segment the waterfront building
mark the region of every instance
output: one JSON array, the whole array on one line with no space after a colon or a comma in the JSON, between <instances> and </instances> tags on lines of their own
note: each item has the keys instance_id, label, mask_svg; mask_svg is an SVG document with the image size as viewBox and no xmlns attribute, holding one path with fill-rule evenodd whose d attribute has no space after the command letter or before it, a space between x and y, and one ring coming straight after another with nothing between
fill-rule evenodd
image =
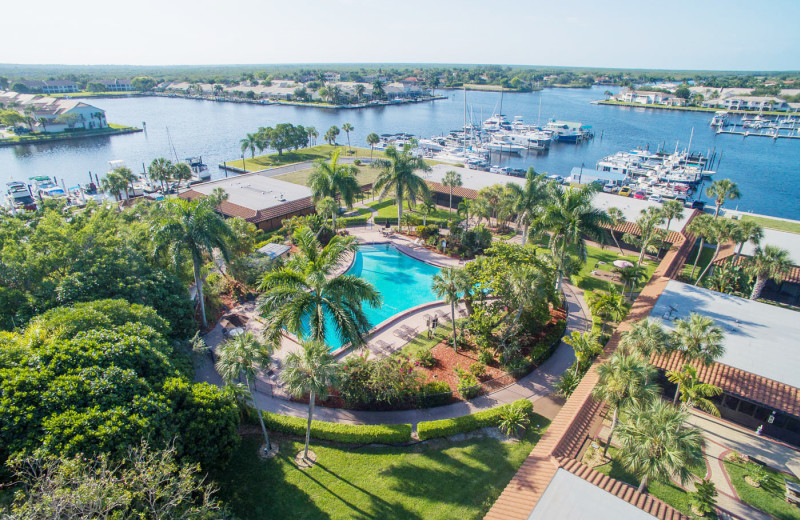
<instances>
[{"instance_id":1,"label":"waterfront building","mask_svg":"<svg viewBox=\"0 0 800 520\"><path fill-rule=\"evenodd\" d=\"M104 91L109 92L129 92L133 90L131 84L131 80L127 79L115 79L111 80L101 80L97 83L101 83L104 87Z\"/></svg>"},{"instance_id":2,"label":"waterfront building","mask_svg":"<svg viewBox=\"0 0 800 520\"><path fill-rule=\"evenodd\" d=\"M789 104L783 99L773 96L733 96L729 97L705 100L702 104L703 107L710 108L717 108L727 110L743 110L758 111L762 110L773 111L785 111L789 109Z\"/></svg>"},{"instance_id":3,"label":"waterfront building","mask_svg":"<svg viewBox=\"0 0 800 520\"><path fill-rule=\"evenodd\" d=\"M28 89L45 94L66 93L74 93L79 92L79 87L75 82L67 80L48 80L46 81L24 81L22 82Z\"/></svg>"},{"instance_id":4,"label":"waterfront building","mask_svg":"<svg viewBox=\"0 0 800 520\"><path fill-rule=\"evenodd\" d=\"M104 110L78 100L48 97L30 94L21 94L11 91L0 91L0 102L6 106L11 106L22 114L26 114L26 109L31 108L30 115L36 120L33 124L33 130L37 132L55 133L67 130L84 129L99 129L108 127Z\"/></svg>"},{"instance_id":5,"label":"waterfront building","mask_svg":"<svg viewBox=\"0 0 800 520\"><path fill-rule=\"evenodd\" d=\"M616 96L617 100L627 103L642 104L657 104L669 106L686 106L686 100L669 93L643 90L628 90Z\"/></svg>"}]
</instances>

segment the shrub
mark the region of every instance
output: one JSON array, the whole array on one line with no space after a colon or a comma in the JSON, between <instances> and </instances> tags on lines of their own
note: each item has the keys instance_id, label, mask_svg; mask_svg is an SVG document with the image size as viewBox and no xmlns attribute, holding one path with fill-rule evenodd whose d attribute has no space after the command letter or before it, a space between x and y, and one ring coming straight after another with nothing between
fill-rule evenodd
<instances>
[{"instance_id":1,"label":"shrub","mask_svg":"<svg viewBox=\"0 0 800 520\"><path fill-rule=\"evenodd\" d=\"M486 374L486 365L481 362L472 363L469 367L469 372L473 374L475 377L480 378Z\"/></svg>"},{"instance_id":2,"label":"shrub","mask_svg":"<svg viewBox=\"0 0 800 520\"><path fill-rule=\"evenodd\" d=\"M713 513L715 509L715 499L718 494L714 483L708 479L704 479L696 484L695 483L696 491L690 493L690 502L693 510L703 516Z\"/></svg>"},{"instance_id":3,"label":"shrub","mask_svg":"<svg viewBox=\"0 0 800 520\"><path fill-rule=\"evenodd\" d=\"M495 408L456 418L433 421L425 421L418 423L417 430L420 440L425 440L433 438L442 438L461 433L469 432L487 426L495 426L501 413L509 406L517 406L525 411L529 416L532 412L533 408L532 402L522 399L509 405L505 405Z\"/></svg>"},{"instance_id":4,"label":"shrub","mask_svg":"<svg viewBox=\"0 0 800 520\"><path fill-rule=\"evenodd\" d=\"M340 225L344 227L362 226L366 225L367 221L369 220L369 216L355 216L353 217L344 217L337 219L337 227Z\"/></svg>"},{"instance_id":5,"label":"shrub","mask_svg":"<svg viewBox=\"0 0 800 520\"><path fill-rule=\"evenodd\" d=\"M572 285L582 288L584 283L584 277L579 275L571 275L570 278Z\"/></svg>"},{"instance_id":6,"label":"shrub","mask_svg":"<svg viewBox=\"0 0 800 520\"><path fill-rule=\"evenodd\" d=\"M360 444L374 443L393 444L404 443L410 441L411 429L411 424L375 425L358 425L335 423L313 420L311 427L311 437L316 439L343 443ZM279 432L300 436L305 436L307 419L302 417L293 417L266 412L262 412L268 429Z\"/></svg>"},{"instance_id":7,"label":"shrub","mask_svg":"<svg viewBox=\"0 0 800 520\"><path fill-rule=\"evenodd\" d=\"M763 485L768 480L769 476L767 472L764 467L759 464L751 463L747 465L749 472L747 476L754 482L759 485Z\"/></svg>"},{"instance_id":8,"label":"shrub","mask_svg":"<svg viewBox=\"0 0 800 520\"><path fill-rule=\"evenodd\" d=\"M503 369L510 374L515 377L521 376L525 374L529 371L531 366L531 362L527 359L523 357L519 356L520 357L514 357L509 360L503 364Z\"/></svg>"},{"instance_id":9,"label":"shrub","mask_svg":"<svg viewBox=\"0 0 800 520\"><path fill-rule=\"evenodd\" d=\"M436 360L433 355L429 350L425 350L417 353L414 357L415 361L421 366L425 368L431 368L436 364Z\"/></svg>"},{"instance_id":10,"label":"shrub","mask_svg":"<svg viewBox=\"0 0 800 520\"><path fill-rule=\"evenodd\" d=\"M558 394L564 397L569 397L577 387L581 378L575 376L574 369L572 364L568 370L564 372L555 385Z\"/></svg>"},{"instance_id":11,"label":"shrub","mask_svg":"<svg viewBox=\"0 0 800 520\"><path fill-rule=\"evenodd\" d=\"M354 165L356 166L360 166L362 165L362 161L359 159L355 159L353 162Z\"/></svg>"},{"instance_id":12,"label":"shrub","mask_svg":"<svg viewBox=\"0 0 800 520\"><path fill-rule=\"evenodd\" d=\"M443 381L433 381L421 385L418 396L418 406L421 408L426 408L440 406L447 404L450 402L452 395L451 389L447 383Z\"/></svg>"},{"instance_id":13,"label":"shrub","mask_svg":"<svg viewBox=\"0 0 800 520\"><path fill-rule=\"evenodd\" d=\"M433 247L437 247L438 245L439 239L437 235L432 235L427 238L426 243L428 246Z\"/></svg>"},{"instance_id":14,"label":"shrub","mask_svg":"<svg viewBox=\"0 0 800 520\"><path fill-rule=\"evenodd\" d=\"M503 409L498 416L497 426L505 435L515 435L521 430L527 428L530 422L530 412L532 411L518 402L515 402ZM526 400L525 402L530 402Z\"/></svg>"},{"instance_id":15,"label":"shrub","mask_svg":"<svg viewBox=\"0 0 800 520\"><path fill-rule=\"evenodd\" d=\"M493 361L493 356L491 352L486 348L482 348L478 355L478 361L482 364L487 365Z\"/></svg>"},{"instance_id":16,"label":"shrub","mask_svg":"<svg viewBox=\"0 0 800 520\"><path fill-rule=\"evenodd\" d=\"M430 224L426 226L417 226L416 230L417 236L421 237L427 241L430 237L434 237L438 236L439 232L438 225Z\"/></svg>"},{"instance_id":17,"label":"shrub","mask_svg":"<svg viewBox=\"0 0 800 520\"><path fill-rule=\"evenodd\" d=\"M457 367L455 371L458 377L459 381L457 388L463 399L470 399L478 395L480 389L479 382L474 375Z\"/></svg>"}]
</instances>

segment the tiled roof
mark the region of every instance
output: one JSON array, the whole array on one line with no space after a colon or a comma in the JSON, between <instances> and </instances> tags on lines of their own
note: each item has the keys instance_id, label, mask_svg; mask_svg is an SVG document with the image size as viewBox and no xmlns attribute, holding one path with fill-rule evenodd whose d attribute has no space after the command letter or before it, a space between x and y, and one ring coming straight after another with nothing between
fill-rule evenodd
<instances>
[{"instance_id":1,"label":"tiled roof","mask_svg":"<svg viewBox=\"0 0 800 520\"><path fill-rule=\"evenodd\" d=\"M622 233L629 233L635 235L640 235L640 230L638 225L634 222L627 221L615 226L604 226L617 232ZM666 241L674 244L682 239L682 235L672 229L667 236Z\"/></svg>"},{"instance_id":2,"label":"tiled roof","mask_svg":"<svg viewBox=\"0 0 800 520\"><path fill-rule=\"evenodd\" d=\"M459 197L473 199L478 197L478 191L467 188L461 187L453 187L452 195ZM440 193L450 195L450 187L446 186L442 184L430 181L426 181L432 191L438 192Z\"/></svg>"}]
</instances>

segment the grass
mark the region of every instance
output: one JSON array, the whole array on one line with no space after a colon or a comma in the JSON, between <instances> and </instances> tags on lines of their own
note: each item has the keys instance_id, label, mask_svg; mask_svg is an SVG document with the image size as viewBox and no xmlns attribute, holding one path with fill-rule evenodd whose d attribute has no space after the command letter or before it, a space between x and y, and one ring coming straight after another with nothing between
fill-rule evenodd
<instances>
[{"instance_id":1,"label":"grass","mask_svg":"<svg viewBox=\"0 0 800 520\"><path fill-rule=\"evenodd\" d=\"M314 168L309 168L275 176L274 178L301 185L306 186L309 178ZM357 166L359 173L356 177L359 182L362 186L367 184L374 183L380 171L379 169L366 166Z\"/></svg>"},{"instance_id":2,"label":"grass","mask_svg":"<svg viewBox=\"0 0 800 520\"><path fill-rule=\"evenodd\" d=\"M793 221L793 222L772 219L747 215L743 215L740 220L748 220L757 222L761 227L787 232L800 234L800 222Z\"/></svg>"},{"instance_id":3,"label":"grass","mask_svg":"<svg viewBox=\"0 0 800 520\"><path fill-rule=\"evenodd\" d=\"M127 96L133 94L138 94L141 92L135 91L114 91L94 92L90 92L85 92L61 93L47 94L47 96L57 98L62 98L69 97L78 98L104 96Z\"/></svg>"},{"instance_id":4,"label":"grass","mask_svg":"<svg viewBox=\"0 0 800 520\"><path fill-rule=\"evenodd\" d=\"M587 246L587 258L586 262L577 275L584 278L582 288L586 290L598 290L608 291L613 287L622 292L622 284L596 278L591 275L591 272L596 270L608 272L613 272L614 267L613 262L617 260L626 260L634 264L638 261L638 254L624 255L619 255L619 250L612 246L607 247L603 249L591 246ZM642 264L645 267L646 277L641 285L645 285L655 271L658 264L659 263L645 259Z\"/></svg>"},{"instance_id":5,"label":"grass","mask_svg":"<svg viewBox=\"0 0 800 520\"><path fill-rule=\"evenodd\" d=\"M679 106L672 106L657 104L650 104L632 103L614 100L600 100L599 104L631 107L640 108L649 108L675 110L709 112L715 112L722 109L715 107ZM734 114L754 114L759 113L765 115L786 116L789 112L781 111L763 111L741 110L726 109L727 112Z\"/></svg>"},{"instance_id":6,"label":"grass","mask_svg":"<svg viewBox=\"0 0 800 520\"><path fill-rule=\"evenodd\" d=\"M383 199L385 200L369 203L367 205L378 211L378 218L397 218L397 205L393 199ZM437 208L426 217L429 224L435 221L448 221L448 210ZM416 209L410 209L408 202L404 200L404 214L408 212L413 214L422 221L424 217L418 211L420 204L418 202Z\"/></svg>"},{"instance_id":7,"label":"grass","mask_svg":"<svg viewBox=\"0 0 800 520\"><path fill-rule=\"evenodd\" d=\"M686 262L683 267L681 274L681 279L687 281L687 283L693 283L703 270L709 264L714 253L714 247L704 247L701 253L695 270L694 277L691 276L692 269L697 252L697 246L696 246L689 255Z\"/></svg>"},{"instance_id":8,"label":"grass","mask_svg":"<svg viewBox=\"0 0 800 520\"><path fill-rule=\"evenodd\" d=\"M367 148L352 147L353 154L347 154L348 147L344 145L335 146L324 144L292 151L285 151L280 156L276 153L248 158L249 150L245 152L244 164L247 171L257 171L273 167L321 159L329 159L331 153L335 150L341 150L340 157L355 157L368 159L371 151ZM242 159L236 159L223 163L227 166L238 168L242 168ZM374 151L373 158L380 158L384 157L384 153L380 151Z\"/></svg>"},{"instance_id":9,"label":"grass","mask_svg":"<svg viewBox=\"0 0 800 520\"><path fill-rule=\"evenodd\" d=\"M744 478L748 473L748 465L737 462L724 461L724 466L737 493L742 501L781 520L795 520L800 519L800 507L784 502L785 490L784 477L800 483L798 479L786 475L770 468L764 467L768 475L767 481L758 488L753 487L746 483Z\"/></svg>"},{"instance_id":10,"label":"grass","mask_svg":"<svg viewBox=\"0 0 800 520\"><path fill-rule=\"evenodd\" d=\"M254 455L263 441L259 436L246 436L226 468L211 475L220 487L220 496L229 505L236 516L245 520L284 519L327 519L370 518L393 519L477 519L483 516L525 459L541 436L542 430L532 428L519 443L505 443L489 438L454 443L443 441L421 445L398 447L367 447L352 449L316 444L312 446L317 456L317 465L310 469L298 470L294 463L294 455L303 448L301 443L286 439L280 441L280 454L274 459L264 462Z\"/></svg>"},{"instance_id":11,"label":"grass","mask_svg":"<svg viewBox=\"0 0 800 520\"><path fill-rule=\"evenodd\" d=\"M105 135L112 135L116 134L142 131L140 129L123 125L113 124L109 124L108 128L81 130L77 130L68 132L46 133L36 133L4 138L0 139L0 144L13 143L29 143L53 141L73 139L92 136Z\"/></svg>"}]
</instances>

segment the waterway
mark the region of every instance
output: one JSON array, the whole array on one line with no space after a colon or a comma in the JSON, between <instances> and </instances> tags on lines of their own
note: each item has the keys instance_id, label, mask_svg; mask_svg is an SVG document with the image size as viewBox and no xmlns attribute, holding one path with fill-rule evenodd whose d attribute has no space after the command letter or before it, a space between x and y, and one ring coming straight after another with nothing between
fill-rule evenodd
<instances>
[{"instance_id":1,"label":"waterway","mask_svg":"<svg viewBox=\"0 0 800 520\"><path fill-rule=\"evenodd\" d=\"M108 169L107 161L120 159L137 172L155 157L180 158L202 156L215 178L225 176L216 164L242 156L238 141L247 133L283 122L315 127L321 135L331 126L350 122L356 129L349 135L352 145L365 146L366 134L406 132L422 137L445 134L464 125L464 92L447 90L448 99L424 103L360 109L332 110L295 106L239 104L157 97L86 100L104 110L110 122L141 127L145 123L146 132L132 134L0 149L0 182L24 180L33 175L48 175L64 178L69 186L88 181L89 172L102 176ZM743 197L727 203L731 208L787 218L800 219L800 141L757 138L715 134L709 125L712 114L704 113L593 105L590 101L603 98L604 86L590 89L547 89L541 92L504 94L502 111L510 118L518 114L530 123L544 123L551 118L581 122L593 126L596 139L579 145L554 143L550 151L543 154L530 153L519 156L495 156L491 163L519 167L534 166L537 171L566 176L576 166L593 167L599 159L615 152L639 147L685 149L694 128L691 151L716 152L721 158L717 178L730 178L738 183ZM475 122L488 117L497 109L500 93L467 91L468 118ZM346 144L347 136L343 132L337 141ZM174 147L168 142L167 127Z\"/></svg>"}]
</instances>

